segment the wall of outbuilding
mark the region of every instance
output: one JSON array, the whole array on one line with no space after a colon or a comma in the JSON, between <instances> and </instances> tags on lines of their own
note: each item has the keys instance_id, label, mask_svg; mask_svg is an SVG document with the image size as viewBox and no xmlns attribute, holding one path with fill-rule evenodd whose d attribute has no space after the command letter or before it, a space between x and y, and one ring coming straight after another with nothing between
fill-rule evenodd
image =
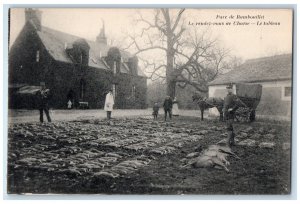
<instances>
[{"instance_id":1,"label":"wall of outbuilding","mask_svg":"<svg viewBox=\"0 0 300 204\"><path fill-rule=\"evenodd\" d=\"M256 110L256 114L259 116L272 119L273 118L286 119L290 119L291 115L291 100L292 100L291 96L285 96L285 87L291 87L291 80L285 80L281 81L258 82L262 85L262 94L260 102ZM226 89L226 85L210 85L209 88L209 97L219 97L224 98L227 93ZM214 108L209 110L209 115L218 115L218 111ZM235 85L233 89L235 93Z\"/></svg>"}]
</instances>

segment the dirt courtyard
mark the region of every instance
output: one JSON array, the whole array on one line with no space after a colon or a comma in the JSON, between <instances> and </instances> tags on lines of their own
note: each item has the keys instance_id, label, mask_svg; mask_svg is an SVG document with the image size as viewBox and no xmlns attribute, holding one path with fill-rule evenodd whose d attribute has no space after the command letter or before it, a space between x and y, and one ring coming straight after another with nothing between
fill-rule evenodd
<instances>
[{"instance_id":1,"label":"dirt courtyard","mask_svg":"<svg viewBox=\"0 0 300 204\"><path fill-rule=\"evenodd\" d=\"M214 119L208 119L201 121L199 117L187 116L174 117L172 121L164 122L162 116L157 121L153 121L150 114L145 115L141 114L129 117L115 118L110 122L102 118L84 117L79 117L73 120L54 120L54 122L41 124L37 122L20 120L19 122L9 124L8 135L8 193L71 193L134 194L195 194L199 195L208 194L290 194L290 122L277 122L259 121L252 123L235 123L237 144L231 150L242 159L229 158L229 173L222 169L183 167L189 159L187 155L194 152L200 151L226 138L224 124Z\"/></svg>"}]
</instances>

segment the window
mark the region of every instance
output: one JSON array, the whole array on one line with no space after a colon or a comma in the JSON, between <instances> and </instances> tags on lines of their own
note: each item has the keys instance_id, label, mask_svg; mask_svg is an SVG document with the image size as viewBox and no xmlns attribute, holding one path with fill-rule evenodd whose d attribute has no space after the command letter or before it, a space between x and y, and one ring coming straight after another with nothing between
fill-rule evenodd
<instances>
[{"instance_id":1,"label":"window","mask_svg":"<svg viewBox=\"0 0 300 204\"><path fill-rule=\"evenodd\" d=\"M291 95L291 87L284 87L284 97L290 97Z\"/></svg>"},{"instance_id":2,"label":"window","mask_svg":"<svg viewBox=\"0 0 300 204\"><path fill-rule=\"evenodd\" d=\"M80 99L82 99L83 101L85 94L85 83L83 79L81 79L80 82Z\"/></svg>"},{"instance_id":3,"label":"window","mask_svg":"<svg viewBox=\"0 0 300 204\"><path fill-rule=\"evenodd\" d=\"M40 58L40 54L39 49L36 53L36 62L39 62Z\"/></svg>"},{"instance_id":4,"label":"window","mask_svg":"<svg viewBox=\"0 0 300 204\"><path fill-rule=\"evenodd\" d=\"M116 74L117 72L116 61L114 61L113 64L113 74Z\"/></svg>"},{"instance_id":5,"label":"window","mask_svg":"<svg viewBox=\"0 0 300 204\"><path fill-rule=\"evenodd\" d=\"M113 84L113 92L114 100L116 98L117 92L117 88L116 84Z\"/></svg>"},{"instance_id":6,"label":"window","mask_svg":"<svg viewBox=\"0 0 300 204\"><path fill-rule=\"evenodd\" d=\"M136 86L134 84L132 87L132 98L135 99L136 93Z\"/></svg>"}]
</instances>

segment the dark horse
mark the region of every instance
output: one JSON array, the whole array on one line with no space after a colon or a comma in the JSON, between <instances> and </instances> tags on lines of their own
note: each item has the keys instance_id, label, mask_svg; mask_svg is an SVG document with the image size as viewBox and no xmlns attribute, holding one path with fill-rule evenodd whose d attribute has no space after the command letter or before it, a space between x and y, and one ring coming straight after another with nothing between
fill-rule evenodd
<instances>
[{"instance_id":1,"label":"dark horse","mask_svg":"<svg viewBox=\"0 0 300 204\"><path fill-rule=\"evenodd\" d=\"M194 94L192 97L193 101L197 103L200 108L201 112L201 120L203 120L204 109L205 111L206 109L216 107L219 113L220 113L220 117L219 120L222 121L223 121L223 110L222 112L224 100L221 98L217 98L213 97L205 98L197 94Z\"/></svg>"}]
</instances>

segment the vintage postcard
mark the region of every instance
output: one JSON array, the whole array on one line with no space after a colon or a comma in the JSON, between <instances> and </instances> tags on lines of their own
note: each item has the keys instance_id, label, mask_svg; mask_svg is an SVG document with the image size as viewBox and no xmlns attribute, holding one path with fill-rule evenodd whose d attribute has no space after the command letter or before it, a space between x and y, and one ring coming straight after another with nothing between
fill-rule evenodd
<instances>
[{"instance_id":1,"label":"vintage postcard","mask_svg":"<svg viewBox=\"0 0 300 204\"><path fill-rule=\"evenodd\" d=\"M293 9L245 9L159 8L27 8L9 8L8 94L7 177L7 194L39 194L180 195L291 195L292 100L293 96Z\"/></svg>"}]
</instances>

